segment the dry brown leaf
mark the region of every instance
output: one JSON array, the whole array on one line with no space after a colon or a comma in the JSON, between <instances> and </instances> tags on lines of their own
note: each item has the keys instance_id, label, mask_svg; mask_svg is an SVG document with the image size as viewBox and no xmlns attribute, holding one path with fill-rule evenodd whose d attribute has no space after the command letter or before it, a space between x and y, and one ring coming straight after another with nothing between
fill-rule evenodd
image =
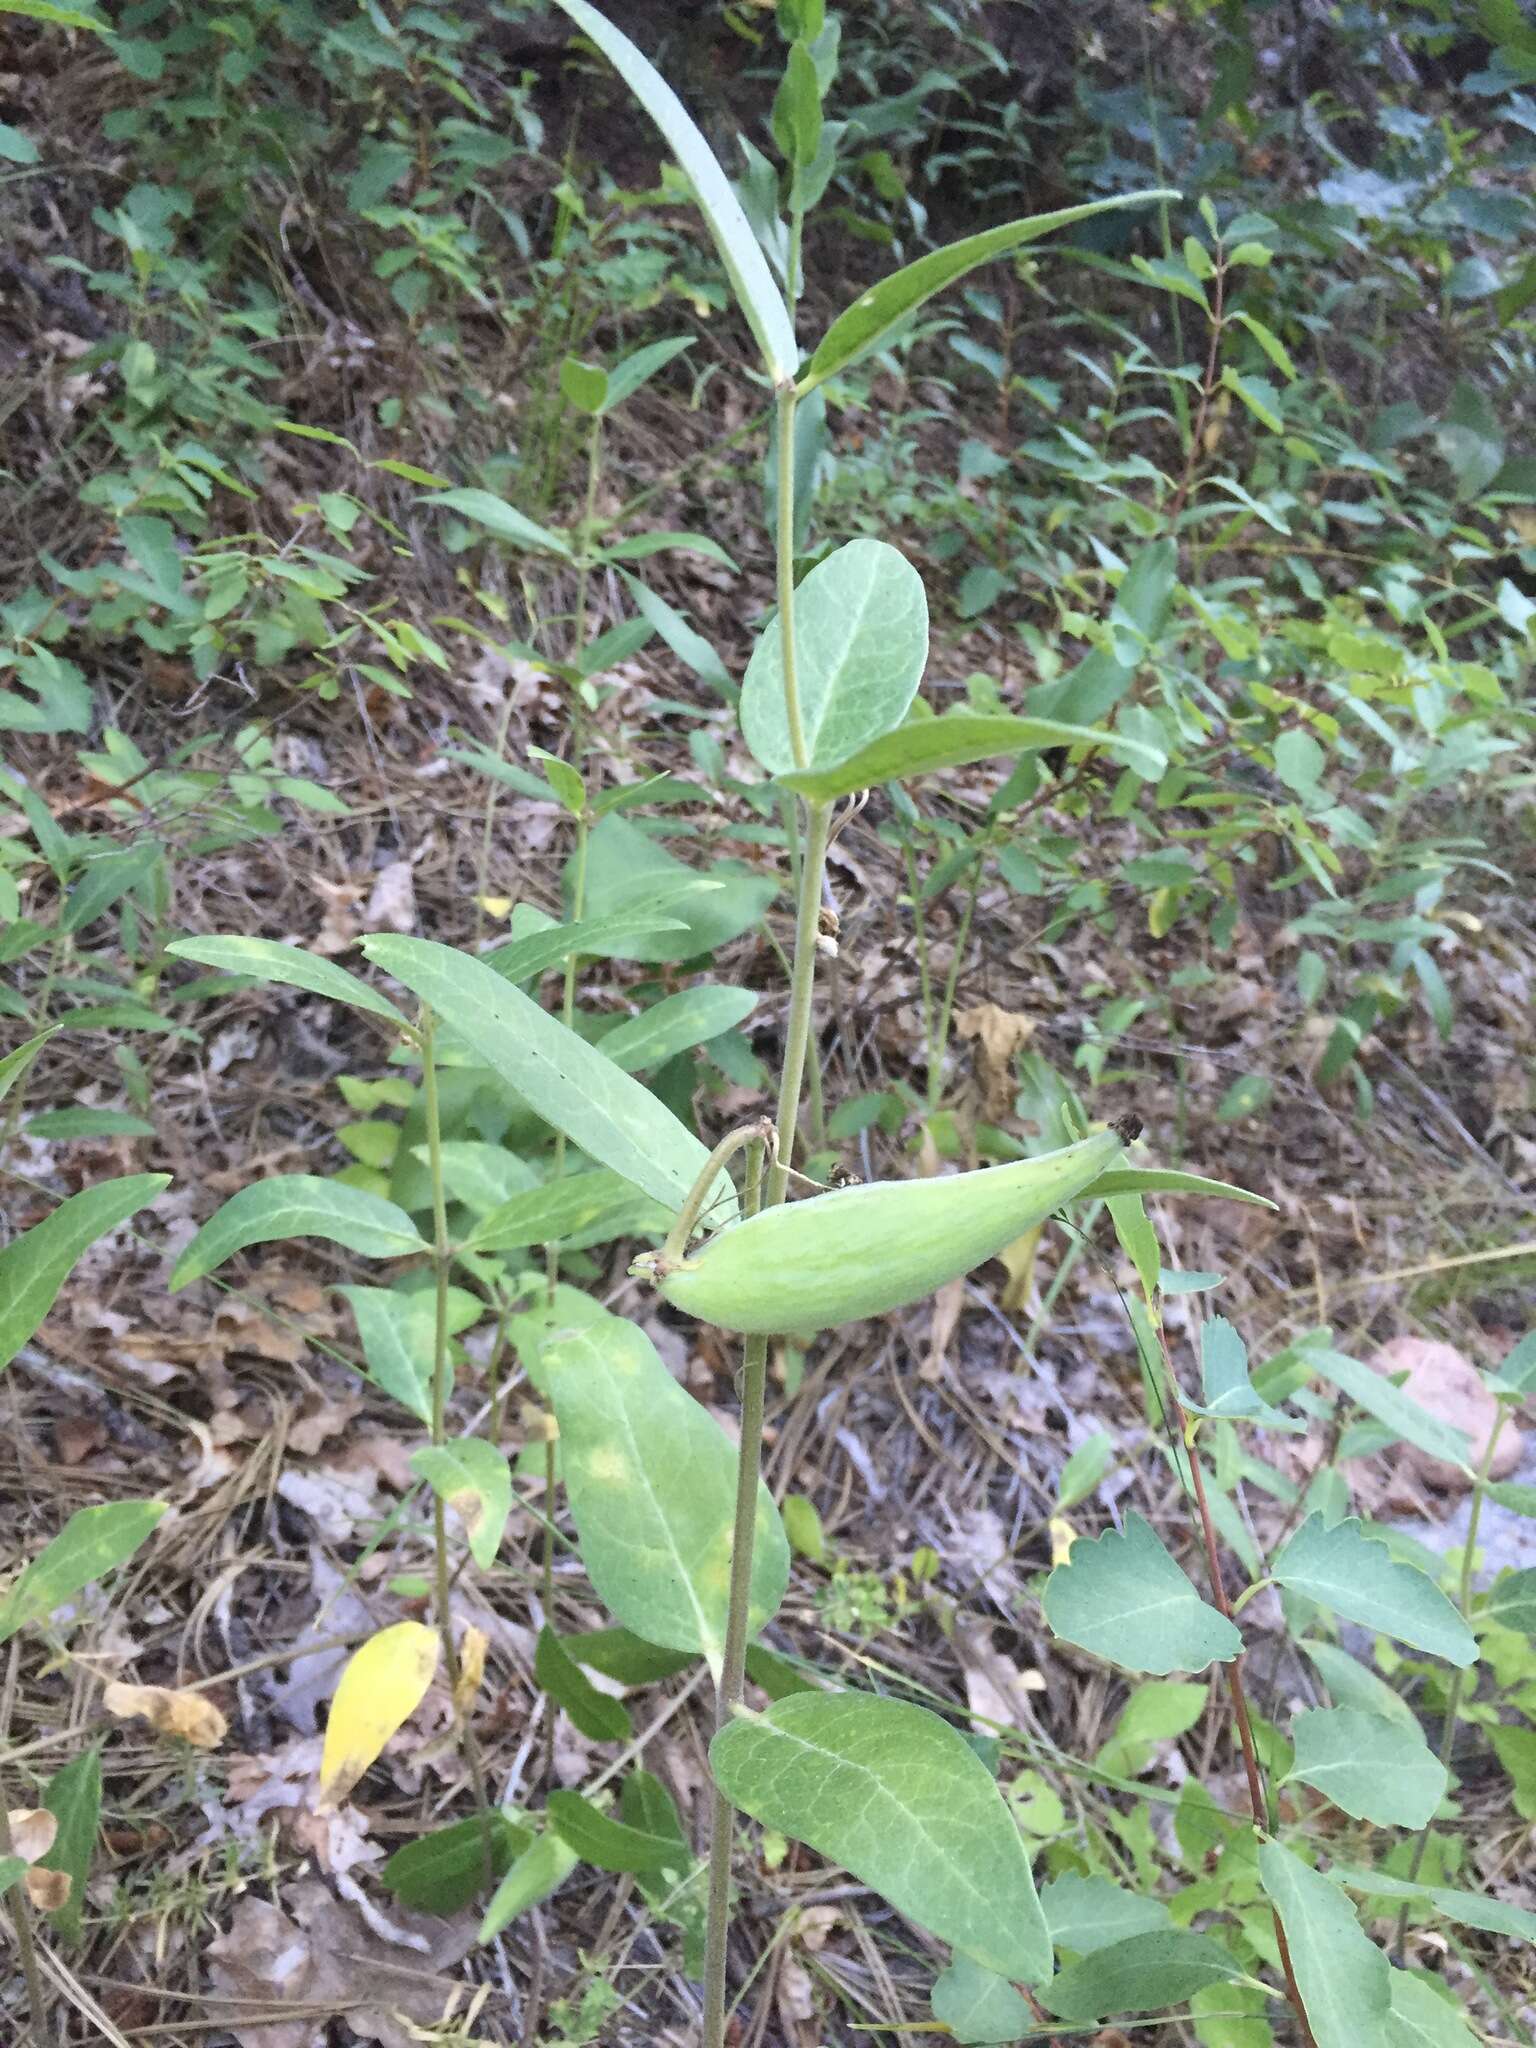
<instances>
[{"instance_id":1,"label":"dry brown leaf","mask_svg":"<svg viewBox=\"0 0 1536 2048\"><path fill-rule=\"evenodd\" d=\"M919 1378L933 1385L942 1379L946 1369L948 1347L964 1305L966 1277L962 1275L940 1287L934 1295L927 1351L919 1367Z\"/></svg>"},{"instance_id":2,"label":"dry brown leaf","mask_svg":"<svg viewBox=\"0 0 1536 2048\"><path fill-rule=\"evenodd\" d=\"M114 1680L104 1688L103 1705L115 1718L146 1718L158 1734L185 1740L198 1749L214 1749L225 1737L229 1727L223 1714L205 1694L156 1686L138 1686Z\"/></svg>"},{"instance_id":3,"label":"dry brown leaf","mask_svg":"<svg viewBox=\"0 0 1536 2048\"><path fill-rule=\"evenodd\" d=\"M979 1733L989 1733L988 1723L1015 1728L1029 1727L1031 1718L1026 1696L1046 1690L1046 1680L1037 1669L1019 1667L995 1647L990 1626L977 1616L957 1615L955 1640L965 1680L967 1700Z\"/></svg>"},{"instance_id":4,"label":"dry brown leaf","mask_svg":"<svg viewBox=\"0 0 1536 2048\"><path fill-rule=\"evenodd\" d=\"M958 1036L975 1040L975 1070L982 1114L993 1122L1012 1114L1018 1086L1013 1067L1014 1057L1034 1038L1036 1021L988 1002L955 1013L954 1030Z\"/></svg>"},{"instance_id":5,"label":"dry brown leaf","mask_svg":"<svg viewBox=\"0 0 1536 2048\"><path fill-rule=\"evenodd\" d=\"M1438 1419L1464 1432L1472 1441L1470 1461L1474 1468L1480 1464L1499 1413L1499 1404L1469 1360L1450 1344L1403 1334L1381 1347L1369 1361L1375 1370L1398 1381L1404 1393ZM1437 1459L1411 1445L1403 1445L1394 1454L1401 1464L1429 1484L1448 1490L1465 1490L1471 1485L1467 1474L1457 1466ZM1490 1472L1495 1480L1507 1477L1520 1464L1524 1446L1520 1430L1507 1423L1499 1436Z\"/></svg>"},{"instance_id":6,"label":"dry brown leaf","mask_svg":"<svg viewBox=\"0 0 1536 2048\"><path fill-rule=\"evenodd\" d=\"M29 1900L38 1911L51 1913L59 1910L68 1900L72 1886L72 1879L67 1871L33 1868L26 1872L24 1881Z\"/></svg>"},{"instance_id":7,"label":"dry brown leaf","mask_svg":"<svg viewBox=\"0 0 1536 2048\"><path fill-rule=\"evenodd\" d=\"M8 1812L12 1854L29 1864L48 1854L52 1848L57 1834L58 1823L56 1817L45 1809L15 1809Z\"/></svg>"},{"instance_id":8,"label":"dry brown leaf","mask_svg":"<svg viewBox=\"0 0 1536 2048\"><path fill-rule=\"evenodd\" d=\"M1000 1307L1005 1314L1018 1314L1026 1305L1033 1290L1036 1255L1043 1231L1041 1224L1033 1228L1003 1248L996 1256L1007 1270L1009 1277L1000 1299Z\"/></svg>"},{"instance_id":9,"label":"dry brown leaf","mask_svg":"<svg viewBox=\"0 0 1536 2048\"><path fill-rule=\"evenodd\" d=\"M378 872L366 910L367 921L373 928L384 927L397 933L410 934L417 929L417 916L413 869L410 860L397 860L389 863Z\"/></svg>"}]
</instances>

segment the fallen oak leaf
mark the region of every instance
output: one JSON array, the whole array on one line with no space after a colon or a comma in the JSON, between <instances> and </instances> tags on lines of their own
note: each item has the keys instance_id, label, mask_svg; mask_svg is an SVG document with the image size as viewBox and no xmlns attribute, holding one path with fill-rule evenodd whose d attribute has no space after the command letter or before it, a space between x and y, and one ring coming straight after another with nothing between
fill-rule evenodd
<instances>
[{"instance_id":1,"label":"fallen oak leaf","mask_svg":"<svg viewBox=\"0 0 1536 2048\"><path fill-rule=\"evenodd\" d=\"M159 1735L184 1740L196 1749L211 1750L223 1741L228 1731L227 1719L215 1704L202 1693L156 1686L139 1686L113 1680L104 1688L103 1705L108 1713L119 1719L144 1718Z\"/></svg>"}]
</instances>

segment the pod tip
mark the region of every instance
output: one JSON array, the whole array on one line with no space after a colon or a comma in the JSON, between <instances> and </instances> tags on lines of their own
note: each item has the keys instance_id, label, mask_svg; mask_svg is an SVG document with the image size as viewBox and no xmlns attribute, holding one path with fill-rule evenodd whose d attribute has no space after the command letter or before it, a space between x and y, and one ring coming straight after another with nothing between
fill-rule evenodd
<instances>
[{"instance_id":1,"label":"pod tip","mask_svg":"<svg viewBox=\"0 0 1536 2048\"><path fill-rule=\"evenodd\" d=\"M1112 1127L1123 1143L1128 1146L1140 1136L1143 1129L1142 1120L1134 1114L1127 1114L1116 1120Z\"/></svg>"}]
</instances>

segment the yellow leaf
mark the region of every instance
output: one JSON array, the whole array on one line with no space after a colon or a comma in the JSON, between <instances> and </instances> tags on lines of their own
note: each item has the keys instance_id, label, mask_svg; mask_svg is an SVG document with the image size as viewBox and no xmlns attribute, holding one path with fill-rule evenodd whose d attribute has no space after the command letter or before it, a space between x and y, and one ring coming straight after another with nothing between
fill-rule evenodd
<instances>
[{"instance_id":1,"label":"yellow leaf","mask_svg":"<svg viewBox=\"0 0 1536 2048\"><path fill-rule=\"evenodd\" d=\"M226 1718L213 1702L200 1693L155 1686L137 1686L114 1680L104 1689L103 1704L107 1712L118 1718L145 1717L158 1734L179 1738L200 1749L213 1749L223 1740L227 1732Z\"/></svg>"},{"instance_id":2,"label":"yellow leaf","mask_svg":"<svg viewBox=\"0 0 1536 2048\"><path fill-rule=\"evenodd\" d=\"M1009 1278L1001 1297L1000 1306L1004 1313L1017 1313L1024 1308L1033 1286L1035 1257L1044 1226L1037 1225L1003 1248L997 1256L1008 1272Z\"/></svg>"},{"instance_id":3,"label":"yellow leaf","mask_svg":"<svg viewBox=\"0 0 1536 2048\"><path fill-rule=\"evenodd\" d=\"M437 1670L440 1641L432 1628L418 1622L401 1622L379 1632L360 1648L347 1663L332 1702L321 1763L317 1811L337 1804L376 1760L387 1742L419 1706Z\"/></svg>"},{"instance_id":4,"label":"yellow leaf","mask_svg":"<svg viewBox=\"0 0 1536 2048\"><path fill-rule=\"evenodd\" d=\"M459 1646L459 1677L454 1689L454 1708L457 1718L467 1718L483 1681L488 1639L484 1631L472 1625L467 1625Z\"/></svg>"},{"instance_id":5,"label":"yellow leaf","mask_svg":"<svg viewBox=\"0 0 1536 2048\"><path fill-rule=\"evenodd\" d=\"M1067 1563L1076 1537L1073 1527L1064 1517L1056 1516L1049 1520L1049 1531L1051 1539L1053 1567Z\"/></svg>"},{"instance_id":6,"label":"yellow leaf","mask_svg":"<svg viewBox=\"0 0 1536 2048\"><path fill-rule=\"evenodd\" d=\"M478 906L488 915L499 920L504 919L509 916L513 906L512 899L487 895L476 899Z\"/></svg>"}]
</instances>

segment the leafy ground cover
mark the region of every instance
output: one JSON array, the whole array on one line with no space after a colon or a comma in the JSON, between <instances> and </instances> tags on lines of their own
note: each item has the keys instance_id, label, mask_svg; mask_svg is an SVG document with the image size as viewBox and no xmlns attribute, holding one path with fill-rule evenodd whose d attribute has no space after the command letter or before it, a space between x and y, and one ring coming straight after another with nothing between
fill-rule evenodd
<instances>
[{"instance_id":1,"label":"leafy ground cover","mask_svg":"<svg viewBox=\"0 0 1536 2048\"><path fill-rule=\"evenodd\" d=\"M1521 1437L1535 1254L1529 655L1536 525L1529 419L1534 30L1519 7L1309 10L698 7L625 16L715 143L757 256L734 290L677 167L581 25L526 8L156 7L9 10L0 142L7 401L0 662L6 1396L0 1741L14 2024L65 2041L693 2041L701 2036L711 1769L740 1812L730 2038L803 2047L916 2024L980 2042L1122 2021L1200 2042L1523 2040L1532 2026L1536 1469ZM698 1607L729 1506L740 1350L633 1279L717 1138L770 1112L793 1034L796 886L831 805L800 1171L883 1180L1005 1164L1131 1115L1147 1132L1132 1163L1234 1183L1262 1204L1108 1188L911 1307L771 1348L747 1720L709 1746L726 1606ZM898 1781L924 1755L974 1802L975 1867L940 1833L914 1882L900 1796L859 1835L784 1764L794 1742ZM616 1414L664 1498L659 1524L602 1520ZM779 689L784 562L794 570L808 753ZM767 364L799 337L809 365L778 463ZM887 328L859 295L926 256L938 266ZM499 976L499 1038L434 947ZM977 1869L1039 1916L946 1909ZM1242 1639L1251 1733L1233 1744L1225 1671ZM1068 213L1049 240L1001 232L1015 216ZM965 273L932 253L997 228Z\"/></svg>"}]
</instances>

